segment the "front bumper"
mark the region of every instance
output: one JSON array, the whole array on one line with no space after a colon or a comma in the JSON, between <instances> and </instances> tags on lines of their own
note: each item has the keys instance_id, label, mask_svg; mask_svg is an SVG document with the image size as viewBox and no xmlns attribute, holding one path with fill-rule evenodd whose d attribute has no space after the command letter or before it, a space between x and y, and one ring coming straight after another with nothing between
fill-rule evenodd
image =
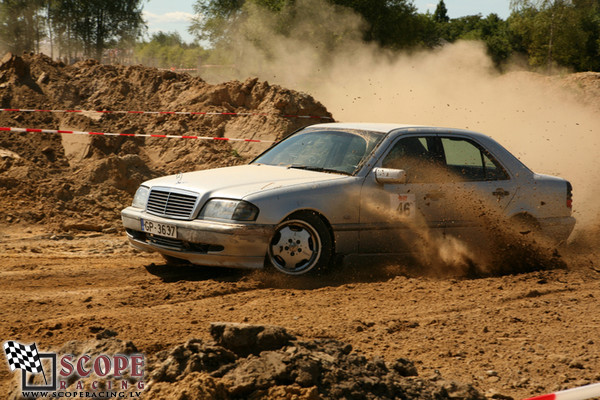
<instances>
[{"instance_id":1,"label":"front bumper","mask_svg":"<svg viewBox=\"0 0 600 400\"><path fill-rule=\"evenodd\" d=\"M262 268L270 239L274 232L275 226L238 223L229 223L201 220L184 221L164 218L149 214L138 208L128 207L121 212L123 224L126 229L128 238L132 246L142 251L155 252L185 260L195 264L210 266L218 266L240 268ZM165 238L143 232L141 226L141 219L177 226L177 239Z\"/></svg>"}]
</instances>

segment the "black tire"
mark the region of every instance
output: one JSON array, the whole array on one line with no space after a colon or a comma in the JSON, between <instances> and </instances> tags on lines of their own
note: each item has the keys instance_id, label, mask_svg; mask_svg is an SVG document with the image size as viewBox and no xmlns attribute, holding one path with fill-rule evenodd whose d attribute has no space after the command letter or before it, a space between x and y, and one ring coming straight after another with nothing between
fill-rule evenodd
<instances>
[{"instance_id":1,"label":"black tire","mask_svg":"<svg viewBox=\"0 0 600 400\"><path fill-rule=\"evenodd\" d=\"M333 247L331 235L325 223L315 214L307 212L291 216L278 225L270 242L266 259L266 264L287 275L301 275L321 270L328 265L333 255Z\"/></svg>"}]
</instances>

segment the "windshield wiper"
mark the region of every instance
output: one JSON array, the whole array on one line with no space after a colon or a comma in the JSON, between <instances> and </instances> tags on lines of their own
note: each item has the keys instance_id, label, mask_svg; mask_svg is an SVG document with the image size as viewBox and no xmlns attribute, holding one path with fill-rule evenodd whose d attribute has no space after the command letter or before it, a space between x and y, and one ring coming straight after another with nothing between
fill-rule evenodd
<instances>
[{"instance_id":1,"label":"windshield wiper","mask_svg":"<svg viewBox=\"0 0 600 400\"><path fill-rule=\"evenodd\" d=\"M351 174L345 171L335 170L337 169L331 169L319 167L291 164L293 165L288 165L287 168L290 168L307 170L319 172L338 173L338 174L351 175Z\"/></svg>"}]
</instances>

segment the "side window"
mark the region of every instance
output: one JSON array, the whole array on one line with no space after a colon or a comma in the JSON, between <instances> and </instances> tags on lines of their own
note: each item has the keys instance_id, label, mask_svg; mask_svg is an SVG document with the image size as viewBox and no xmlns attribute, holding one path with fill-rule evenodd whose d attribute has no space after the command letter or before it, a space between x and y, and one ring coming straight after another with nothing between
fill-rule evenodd
<instances>
[{"instance_id":1,"label":"side window","mask_svg":"<svg viewBox=\"0 0 600 400\"><path fill-rule=\"evenodd\" d=\"M499 163L486 151L482 149L476 144L468 140L460 138L442 138L441 140L447 167L452 176L459 180L470 181L503 180L510 179Z\"/></svg>"},{"instance_id":2,"label":"side window","mask_svg":"<svg viewBox=\"0 0 600 400\"><path fill-rule=\"evenodd\" d=\"M408 137L398 140L394 146L384 158L382 162L382 167L386 168L401 169L406 171L407 182L412 183L437 182L441 180L442 172L442 166L435 154L435 143L436 137Z\"/></svg>"}]
</instances>

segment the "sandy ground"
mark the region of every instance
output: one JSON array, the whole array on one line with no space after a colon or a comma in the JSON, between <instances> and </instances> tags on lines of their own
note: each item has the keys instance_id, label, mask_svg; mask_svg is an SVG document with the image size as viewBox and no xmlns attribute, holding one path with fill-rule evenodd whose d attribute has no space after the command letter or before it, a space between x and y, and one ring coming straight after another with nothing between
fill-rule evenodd
<instances>
[{"instance_id":1,"label":"sandy ground","mask_svg":"<svg viewBox=\"0 0 600 400\"><path fill-rule=\"evenodd\" d=\"M131 340L147 356L192 338L209 339L208 324L214 321L243 322L280 325L302 338L330 337L350 343L356 351L390 360L403 356L416 362L420 376L427 377L440 374L445 378L472 384L488 396L498 394L520 398L600 381L600 318L597 313L600 296L600 257L596 254L578 255L566 248L567 269L476 279L438 278L399 266L376 266L365 260L351 262L327 278L287 278L261 271L245 271L191 267L167 268L159 255L137 253L128 247L124 235L93 233L55 233L42 226L0 225L0 338L28 343L35 342L44 351L59 347L68 341L92 339L101 329L115 330L121 340ZM0 393L6 393L12 376L6 363L0 363Z\"/></svg>"}]
</instances>

